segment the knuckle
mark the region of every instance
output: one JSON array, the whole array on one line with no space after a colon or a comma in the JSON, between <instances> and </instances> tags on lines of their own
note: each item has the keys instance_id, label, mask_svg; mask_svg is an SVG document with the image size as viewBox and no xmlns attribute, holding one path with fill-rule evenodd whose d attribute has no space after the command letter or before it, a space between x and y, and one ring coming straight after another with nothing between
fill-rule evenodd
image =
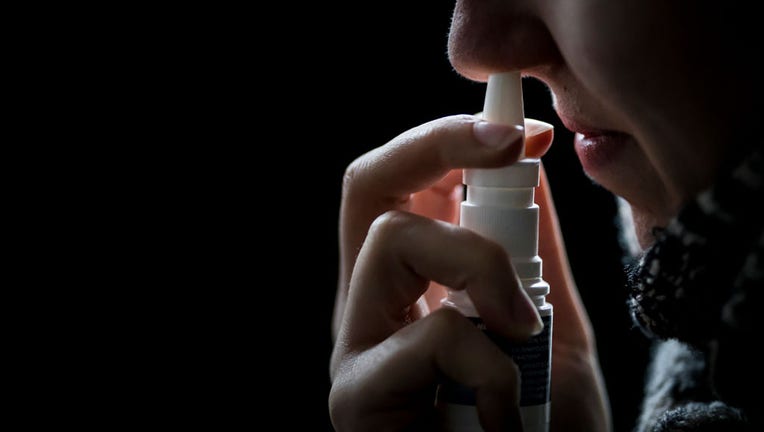
<instances>
[{"instance_id":1,"label":"knuckle","mask_svg":"<svg viewBox=\"0 0 764 432\"><path fill-rule=\"evenodd\" d=\"M358 422L359 406L360 401L355 393L356 386L353 385L354 380L352 370L352 365L344 364L340 369L334 378L329 392L328 405L330 418L332 423L337 431L352 430L356 429L353 425Z\"/></svg>"},{"instance_id":2,"label":"knuckle","mask_svg":"<svg viewBox=\"0 0 764 432\"><path fill-rule=\"evenodd\" d=\"M462 337L473 329L471 325L458 311L451 308L443 307L430 315L428 333L432 335L437 334L446 335L450 338L457 339Z\"/></svg>"},{"instance_id":3,"label":"knuckle","mask_svg":"<svg viewBox=\"0 0 764 432\"><path fill-rule=\"evenodd\" d=\"M393 210L384 213L377 217L370 226L369 233L370 237L394 238L398 236L400 232L410 226L412 221L411 215L405 212Z\"/></svg>"},{"instance_id":4,"label":"knuckle","mask_svg":"<svg viewBox=\"0 0 764 432\"><path fill-rule=\"evenodd\" d=\"M353 187L357 185L360 174L364 171L364 167L368 164L365 161L365 157L361 156L356 159L347 166L344 173L343 178L342 186L345 193L347 193Z\"/></svg>"},{"instance_id":5,"label":"knuckle","mask_svg":"<svg viewBox=\"0 0 764 432\"><path fill-rule=\"evenodd\" d=\"M337 430L346 429L342 427L348 422L348 415L349 409L348 398L346 397L347 393L342 387L335 384L331 388L328 401L330 418L332 423Z\"/></svg>"}]
</instances>

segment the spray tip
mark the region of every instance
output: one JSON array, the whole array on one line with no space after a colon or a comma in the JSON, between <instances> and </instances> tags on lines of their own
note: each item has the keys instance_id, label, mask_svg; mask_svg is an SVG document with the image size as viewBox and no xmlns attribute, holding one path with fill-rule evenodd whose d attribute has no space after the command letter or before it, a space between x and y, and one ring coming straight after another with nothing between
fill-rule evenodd
<instances>
[{"instance_id":1,"label":"spray tip","mask_svg":"<svg viewBox=\"0 0 764 432\"><path fill-rule=\"evenodd\" d=\"M509 126L524 126L524 117L521 76L519 71L498 73L489 76L484 104L483 117L487 122L502 124ZM520 158L524 158L524 148L520 156Z\"/></svg>"}]
</instances>

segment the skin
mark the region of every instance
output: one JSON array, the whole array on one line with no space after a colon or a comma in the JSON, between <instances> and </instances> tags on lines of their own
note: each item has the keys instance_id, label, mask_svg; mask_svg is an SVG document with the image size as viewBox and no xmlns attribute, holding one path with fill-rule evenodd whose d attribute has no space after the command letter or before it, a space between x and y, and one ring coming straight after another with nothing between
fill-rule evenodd
<instances>
[{"instance_id":1,"label":"skin","mask_svg":"<svg viewBox=\"0 0 764 432\"><path fill-rule=\"evenodd\" d=\"M737 87L740 82L758 82L752 77L760 69L751 66L753 49L749 52L739 41L744 39L732 29L749 27L735 15L727 15L716 3L703 9L694 2L647 0L610 2L606 0L556 1L492 1L488 3L466 0L457 2L449 43L449 56L456 70L468 78L485 81L490 72L521 69L525 75L539 79L549 86L555 98L555 108L566 123L572 122L591 128L617 131L627 135L627 141L609 166L586 170L593 179L632 204L638 235L643 246L650 245L652 226L665 226L685 201L711 184L730 139L730 130L748 130L749 120L739 114L753 109ZM716 59L724 59L724 65L715 64Z\"/></svg>"},{"instance_id":2,"label":"skin","mask_svg":"<svg viewBox=\"0 0 764 432\"><path fill-rule=\"evenodd\" d=\"M538 319L519 286L506 254L495 244L453 224L457 222L461 168L506 166L518 158L520 141L512 127L487 127L472 115L441 118L406 132L353 162L346 171L340 222L341 266L333 328L336 344L331 363L332 388L328 406L337 431L423 429L432 425L434 388L442 374L476 389L479 415L485 430L520 430L517 407L518 379L515 364L455 312L437 308L444 286L467 290L488 327L518 341L531 336ZM693 2L654 0L548 0L463 0L456 3L449 41L449 57L456 70L467 78L484 82L490 73L515 70L546 83L552 90L557 111L568 126L580 133L618 134L617 146L611 144L605 162L593 162L584 146L576 146L587 175L631 204L640 244L652 244L652 227L665 226L686 201L711 184L729 148L727 143L745 138L760 93L755 65L761 55L745 46L746 15L712 4L707 10ZM609 409L598 366L591 327L572 278L545 175L536 197L541 208L539 244L546 279L555 288L547 299L556 306L553 347L552 430L609 431ZM541 156L552 141L552 131L540 124L526 122L527 154ZM749 86L750 93L740 93L740 85Z\"/></svg>"}]
</instances>

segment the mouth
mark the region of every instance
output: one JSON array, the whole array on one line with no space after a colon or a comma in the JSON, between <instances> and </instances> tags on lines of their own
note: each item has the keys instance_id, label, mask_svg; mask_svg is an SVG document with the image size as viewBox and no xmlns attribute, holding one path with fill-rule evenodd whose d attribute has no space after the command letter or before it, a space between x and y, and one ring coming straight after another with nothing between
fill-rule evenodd
<instances>
[{"instance_id":1,"label":"mouth","mask_svg":"<svg viewBox=\"0 0 764 432\"><path fill-rule=\"evenodd\" d=\"M600 173L615 162L619 155L631 138L629 135L621 132L593 127L580 123L575 120L559 115L566 128L575 133L574 146L575 150L585 172L591 177L597 178Z\"/></svg>"}]
</instances>

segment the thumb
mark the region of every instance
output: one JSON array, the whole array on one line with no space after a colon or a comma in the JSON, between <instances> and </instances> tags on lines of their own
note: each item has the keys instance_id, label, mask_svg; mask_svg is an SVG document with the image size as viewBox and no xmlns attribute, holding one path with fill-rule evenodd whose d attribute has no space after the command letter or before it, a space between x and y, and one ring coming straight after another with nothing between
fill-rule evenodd
<instances>
[{"instance_id":1,"label":"thumb","mask_svg":"<svg viewBox=\"0 0 764 432\"><path fill-rule=\"evenodd\" d=\"M540 206L539 223L539 252L544 264L544 278L550 285L550 293L546 299L554 305L556 326L554 332L555 341L560 341L581 348L592 348L593 342L592 329L573 279L558 219L545 170L542 165L539 187L536 194L536 203Z\"/></svg>"}]
</instances>

